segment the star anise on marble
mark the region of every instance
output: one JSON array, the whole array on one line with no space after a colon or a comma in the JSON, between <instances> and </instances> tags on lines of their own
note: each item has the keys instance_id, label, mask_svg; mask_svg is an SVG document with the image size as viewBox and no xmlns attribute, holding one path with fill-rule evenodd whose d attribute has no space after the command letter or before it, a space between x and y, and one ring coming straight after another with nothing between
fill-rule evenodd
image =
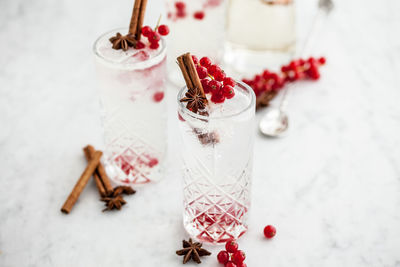
<instances>
[{"instance_id":1,"label":"star anise on marble","mask_svg":"<svg viewBox=\"0 0 400 267\"><path fill-rule=\"evenodd\" d=\"M180 256L184 256L183 260L183 264L187 263L190 259L191 259L199 264L200 263L201 263L200 257L203 256L207 256L211 255L211 253L202 247L202 244L198 242L193 243L191 237L188 241L184 240L183 241L183 249L176 251L176 254Z\"/></svg>"},{"instance_id":2,"label":"star anise on marble","mask_svg":"<svg viewBox=\"0 0 400 267\"><path fill-rule=\"evenodd\" d=\"M114 188L113 197L116 197L122 194L131 195L137 192L131 187L129 186L118 186Z\"/></svg>"},{"instance_id":3,"label":"star anise on marble","mask_svg":"<svg viewBox=\"0 0 400 267\"><path fill-rule=\"evenodd\" d=\"M119 195L115 197L106 197L101 199L101 201L105 202L105 204L106 208L102 210L104 211L102 212L115 209L119 210L123 207L122 206L126 204L126 201L121 197L123 196Z\"/></svg>"},{"instance_id":4,"label":"star anise on marble","mask_svg":"<svg viewBox=\"0 0 400 267\"><path fill-rule=\"evenodd\" d=\"M180 102L187 102L187 103L186 107L195 113L197 113L198 110L201 110L205 108L206 103L206 99L202 94L200 90L197 87L193 89L189 89L186 93L184 98L180 99Z\"/></svg>"},{"instance_id":5,"label":"star anise on marble","mask_svg":"<svg viewBox=\"0 0 400 267\"><path fill-rule=\"evenodd\" d=\"M129 47L134 47L137 41L136 40L133 35L121 35L118 31L117 35L112 37L108 40L113 44L112 48L118 50L118 49L122 49L123 51L127 51Z\"/></svg>"}]
</instances>

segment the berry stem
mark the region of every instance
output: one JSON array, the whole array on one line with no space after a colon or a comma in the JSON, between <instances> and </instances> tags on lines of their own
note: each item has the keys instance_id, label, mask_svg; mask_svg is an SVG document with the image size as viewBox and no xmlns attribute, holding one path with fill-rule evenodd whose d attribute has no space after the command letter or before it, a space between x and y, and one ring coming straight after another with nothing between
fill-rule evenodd
<instances>
[{"instance_id":1,"label":"berry stem","mask_svg":"<svg viewBox=\"0 0 400 267\"><path fill-rule=\"evenodd\" d=\"M156 26L154 30L154 32L157 32L159 25L160 27L160 23L162 16L162 14L160 14L160 15L157 22Z\"/></svg>"}]
</instances>

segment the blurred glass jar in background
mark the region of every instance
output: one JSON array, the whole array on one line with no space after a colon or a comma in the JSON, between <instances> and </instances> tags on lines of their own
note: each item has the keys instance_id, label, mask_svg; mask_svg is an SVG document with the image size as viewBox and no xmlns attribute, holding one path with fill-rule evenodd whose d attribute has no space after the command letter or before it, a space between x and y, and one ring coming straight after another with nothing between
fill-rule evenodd
<instances>
[{"instance_id":1,"label":"blurred glass jar in background","mask_svg":"<svg viewBox=\"0 0 400 267\"><path fill-rule=\"evenodd\" d=\"M176 58L180 55L189 51L193 54L199 56L208 56L216 65L220 62L223 56L225 19L226 9L226 0L166 0L167 8L167 23L170 27L170 33L168 37L168 73L170 81L179 86L184 83L182 76L176 64Z\"/></svg>"},{"instance_id":2,"label":"blurred glass jar in background","mask_svg":"<svg viewBox=\"0 0 400 267\"><path fill-rule=\"evenodd\" d=\"M244 74L257 72L267 68L276 68L289 61L295 50L296 37L295 24L295 8L293 0L228 0L228 10L226 28L226 44L225 63L235 70Z\"/></svg>"}]
</instances>

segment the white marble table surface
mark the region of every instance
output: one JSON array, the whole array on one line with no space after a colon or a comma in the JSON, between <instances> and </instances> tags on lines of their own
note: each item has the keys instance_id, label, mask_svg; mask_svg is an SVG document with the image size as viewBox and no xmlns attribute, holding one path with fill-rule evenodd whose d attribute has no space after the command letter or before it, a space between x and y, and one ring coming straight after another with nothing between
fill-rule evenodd
<instances>
[{"instance_id":1,"label":"white marble table surface","mask_svg":"<svg viewBox=\"0 0 400 267\"><path fill-rule=\"evenodd\" d=\"M101 213L102 204L92 183L87 186L70 215L61 214L60 208L86 164L81 148L89 142L101 148L99 107L94 84L91 44L100 33L127 23L132 0L109 1L103 0L38 0L34 1L0 0L0 267L41 266L181 266L181 260L174 253L186 236L181 223L181 179L177 153L174 102L176 90L170 86L168 98L171 116L169 138L170 152L168 173L161 182L140 188L137 194L129 198L127 207L117 213ZM314 51L327 56L328 62L318 83L304 83L293 91L290 108L290 131L287 137L280 139L266 139L257 135L253 183L252 208L248 233L240 239L240 247L247 252L249 267L270 266L308 267L313 266L400 266L400 36L400 3L396 0L376 1L368 0L338 1L335 12ZM279 232L273 241L265 241L261 230L267 224L274 224ZM147 21L153 23L160 10L160 1L150 1ZM202 266L218 266L215 256L220 247L208 247L215 255L204 259ZM311 13L304 9L305 14L301 24L305 24Z\"/></svg>"}]
</instances>

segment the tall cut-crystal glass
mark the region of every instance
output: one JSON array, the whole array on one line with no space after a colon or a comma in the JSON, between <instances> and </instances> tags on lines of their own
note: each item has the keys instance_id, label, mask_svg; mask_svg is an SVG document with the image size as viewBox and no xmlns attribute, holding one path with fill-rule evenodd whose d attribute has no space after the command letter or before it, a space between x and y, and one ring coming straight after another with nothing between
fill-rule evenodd
<instances>
[{"instance_id":1,"label":"tall cut-crystal glass","mask_svg":"<svg viewBox=\"0 0 400 267\"><path fill-rule=\"evenodd\" d=\"M296 39L295 20L295 9L294 0L228 0L228 12L226 26L226 46L225 61L236 70L246 74L250 74L261 71L266 68L275 68L289 61L295 50Z\"/></svg>"},{"instance_id":2,"label":"tall cut-crystal glass","mask_svg":"<svg viewBox=\"0 0 400 267\"><path fill-rule=\"evenodd\" d=\"M176 64L176 58L182 54L188 52L188 48L194 55L201 55L209 57L215 64L222 60L224 43L224 31L226 8L226 0L166 0L167 16L167 23L170 28L170 33L168 37L168 74L170 81L179 86L183 83L183 78Z\"/></svg>"},{"instance_id":3,"label":"tall cut-crystal glass","mask_svg":"<svg viewBox=\"0 0 400 267\"><path fill-rule=\"evenodd\" d=\"M188 89L184 88L178 94L178 113L180 129L180 134L182 139L181 154L183 158L183 188L184 210L183 218L185 230L194 238L203 241L214 243L225 242L229 239L237 239L247 231L247 221L250 204L250 196L253 160L253 146L255 135L255 96L252 89L239 81L235 87L235 96L221 104L211 104L208 110L209 116L204 116L196 114L187 109L184 103L179 102Z\"/></svg>"},{"instance_id":4,"label":"tall cut-crystal glass","mask_svg":"<svg viewBox=\"0 0 400 267\"><path fill-rule=\"evenodd\" d=\"M129 31L126 29L118 29L106 33L99 37L93 46L97 76L97 81L102 107L102 119L104 130L104 140L105 144L104 155L104 163L107 173L114 182L128 184L141 184L160 179L162 175L162 167L166 151L166 105L164 97L166 82L166 49L164 40L161 40L160 47L155 50L150 49L147 44L145 49L137 50L131 47L126 51L113 49L109 38L119 32L123 34Z\"/></svg>"}]
</instances>

